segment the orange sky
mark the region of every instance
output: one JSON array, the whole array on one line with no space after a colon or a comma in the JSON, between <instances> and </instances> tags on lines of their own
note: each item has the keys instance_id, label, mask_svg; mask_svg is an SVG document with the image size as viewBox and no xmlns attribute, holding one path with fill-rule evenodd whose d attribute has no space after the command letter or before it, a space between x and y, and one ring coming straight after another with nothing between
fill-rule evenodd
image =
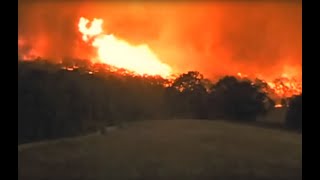
<instances>
[{"instance_id":1,"label":"orange sky","mask_svg":"<svg viewBox=\"0 0 320 180\"><path fill-rule=\"evenodd\" d=\"M223 74L234 74L238 72L245 74L260 75L268 79L277 77L284 73L297 75L301 80L302 46L302 13L301 2L295 2L285 1L281 3L264 1L257 3L242 1L236 3L232 1L222 3L218 1L202 3L193 3L189 1L178 3L144 3L140 2L132 3L125 2L119 3L64 3L60 1L43 3L21 3L28 0L20 0L19 7L19 37L27 41L34 49L38 49L40 55L55 58L67 56L79 56L84 57L93 50L88 49L79 51L80 35L76 28L80 15L89 18L104 18L104 29L107 33L111 33L133 44L147 44L158 56L164 62L168 64L177 72L182 72L195 69L210 78Z\"/></svg>"}]
</instances>

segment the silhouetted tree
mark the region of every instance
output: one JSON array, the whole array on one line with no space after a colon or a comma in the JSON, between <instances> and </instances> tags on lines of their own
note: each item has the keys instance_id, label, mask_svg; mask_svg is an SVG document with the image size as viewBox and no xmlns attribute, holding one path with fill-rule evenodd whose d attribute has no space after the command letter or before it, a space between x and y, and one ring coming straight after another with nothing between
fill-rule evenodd
<instances>
[{"instance_id":1,"label":"silhouetted tree","mask_svg":"<svg viewBox=\"0 0 320 180\"><path fill-rule=\"evenodd\" d=\"M173 113L179 116L194 118L207 118L207 91L206 86L209 84L207 80L203 78L203 75L198 72L194 71L189 72L181 75L175 79L171 86L167 88L169 102L172 106Z\"/></svg>"},{"instance_id":2,"label":"silhouetted tree","mask_svg":"<svg viewBox=\"0 0 320 180\"><path fill-rule=\"evenodd\" d=\"M235 119L249 121L255 120L258 115L266 114L267 109L266 103L270 101L270 100L264 92L259 89L261 88L248 80L238 80L237 78L230 76L226 76L218 81L213 87L209 97L210 103L210 117L214 118Z\"/></svg>"},{"instance_id":3,"label":"silhouetted tree","mask_svg":"<svg viewBox=\"0 0 320 180\"><path fill-rule=\"evenodd\" d=\"M301 130L302 132L302 94L297 96L296 96L291 99L289 103L289 107L286 114L286 123L287 127L294 129Z\"/></svg>"}]
</instances>

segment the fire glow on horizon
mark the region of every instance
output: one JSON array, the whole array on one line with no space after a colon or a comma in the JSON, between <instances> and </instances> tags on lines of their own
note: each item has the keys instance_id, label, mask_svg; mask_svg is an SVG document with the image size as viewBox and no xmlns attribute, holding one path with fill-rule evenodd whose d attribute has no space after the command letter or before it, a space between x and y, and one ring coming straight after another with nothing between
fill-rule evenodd
<instances>
[{"instance_id":1,"label":"fire glow on horizon","mask_svg":"<svg viewBox=\"0 0 320 180\"><path fill-rule=\"evenodd\" d=\"M184 3L141 3L137 4L125 3L120 4L106 3L59 3L27 3L19 0L18 43L20 59L29 60L37 59L39 57L58 63L66 57L77 59L88 59L92 63L105 64L122 69L127 69L128 74L133 72L137 75L160 75L164 77L173 74L180 74L191 70L198 71L211 80L215 81L225 75L234 75L241 78L248 78L252 80L256 78L263 80L280 96L288 96L302 92L301 51L301 3L255 3L251 2L235 3L196 3L192 4ZM74 69L71 64L66 70L72 71ZM89 70L93 75L97 70ZM233 17L237 17L236 22Z\"/></svg>"}]
</instances>

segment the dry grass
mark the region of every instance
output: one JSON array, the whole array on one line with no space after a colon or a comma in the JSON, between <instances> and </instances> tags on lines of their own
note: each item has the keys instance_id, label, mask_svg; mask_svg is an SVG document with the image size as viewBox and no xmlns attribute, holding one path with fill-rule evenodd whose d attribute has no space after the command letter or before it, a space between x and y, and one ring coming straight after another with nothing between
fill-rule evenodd
<instances>
[{"instance_id":1,"label":"dry grass","mask_svg":"<svg viewBox=\"0 0 320 180\"><path fill-rule=\"evenodd\" d=\"M223 180L234 179L239 180L243 179L248 180L302 180L301 169L301 134L283 131L236 124L220 121L190 120L165 120L161 121L144 121L135 123L104 136L90 136L74 141L66 141L20 150L18 154L19 170L19 180L124 180L137 179L157 180L161 179L166 180L176 179L191 180L202 180L211 179Z\"/></svg>"}]
</instances>

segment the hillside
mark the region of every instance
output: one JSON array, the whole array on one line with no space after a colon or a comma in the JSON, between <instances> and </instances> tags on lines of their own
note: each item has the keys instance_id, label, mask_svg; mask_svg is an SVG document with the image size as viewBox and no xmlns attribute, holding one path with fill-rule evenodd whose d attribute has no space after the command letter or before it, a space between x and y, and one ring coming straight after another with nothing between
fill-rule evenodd
<instances>
[{"instance_id":1,"label":"hillside","mask_svg":"<svg viewBox=\"0 0 320 180\"><path fill-rule=\"evenodd\" d=\"M19 180L53 179L84 180L90 179L101 180L113 179L117 180L140 179L148 179L152 180L163 179L182 179L186 180L190 179L217 179L222 180L226 179L267 180L297 180L302 178L301 134L280 130L268 129L240 124L235 124L222 121L190 120L160 120L156 121L144 121L132 123L126 128L120 129L109 134L84 137L79 139L55 143L24 149L18 152L19 174Z\"/></svg>"}]
</instances>

